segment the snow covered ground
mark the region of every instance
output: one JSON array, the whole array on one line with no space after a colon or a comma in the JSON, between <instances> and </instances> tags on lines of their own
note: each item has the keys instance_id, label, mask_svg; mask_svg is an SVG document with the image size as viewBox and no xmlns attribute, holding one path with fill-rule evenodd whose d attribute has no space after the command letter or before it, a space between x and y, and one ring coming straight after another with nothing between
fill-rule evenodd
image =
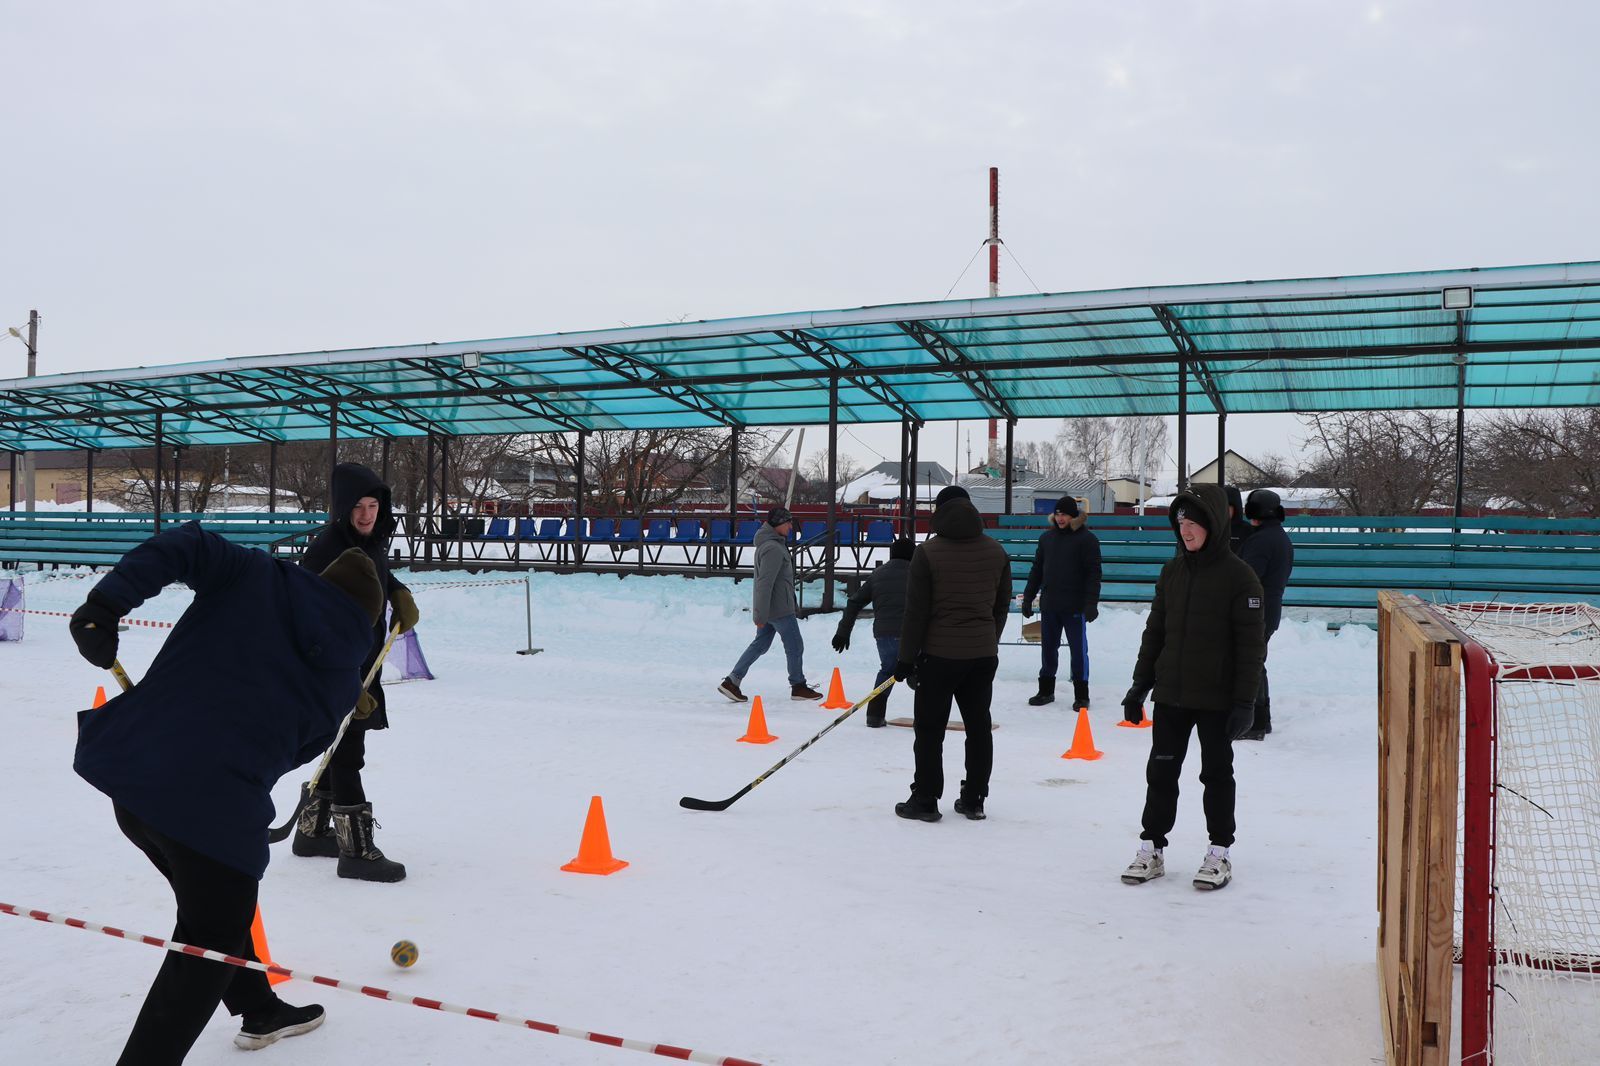
<instances>
[{"instance_id":1,"label":"snow covered ground","mask_svg":"<svg viewBox=\"0 0 1600 1066\"><path fill-rule=\"evenodd\" d=\"M1193 746L1166 879L1131 888L1117 878L1136 848L1148 731L1115 729L1144 614L1109 606L1091 628L1095 738L1103 760L1062 761L1074 724L1065 703L1030 709L1037 649L1004 647L995 700L995 770L986 823L953 816L931 825L893 817L912 777L911 731L866 729L859 714L724 813L686 812L678 797L725 798L827 724L835 713L787 700L779 648L756 665L744 687L763 695L775 745L739 745L746 714L713 691L750 635L748 583L671 577L534 576L534 656L526 656L523 592L516 584L430 590L461 575L417 574L421 642L437 679L390 688L392 729L370 738L368 779L384 849L410 871L397 886L339 881L332 860L296 858L279 845L261 891L271 953L284 966L562 1025L788 1066L1009 1063L1381 1063L1375 962L1375 634L1357 625L1332 634L1319 622L1287 622L1271 646L1277 732L1264 744L1238 745L1239 828L1233 885L1213 895L1189 887L1206 844ZM172 898L160 877L115 828L109 802L71 773L74 715L109 678L77 658L62 619L30 616L25 643L0 645L1 900L164 937L171 933ZM114 1060L162 955L153 947L0 915L0 1063L107 1063ZM320 1031L259 1053L262 1064L621 1064L662 1059L292 982L278 988L289 1001L325 1003L330 1019ZM844 657L827 647L837 616L805 620L808 674L821 686L839 663L852 699L866 692L876 665L865 619ZM592 794L603 795L614 853L632 865L609 878L568 874ZM36 574L28 583L29 609L72 611L90 583ZM187 1061L237 1064L233 1021L220 1011ZM137 679L167 631L135 628L123 634L123 660ZM176 619L188 593L170 589L136 616ZM388 962L389 945L403 937L420 945L420 964L403 972ZM951 733L945 756L951 790L961 778L961 734ZM299 777L279 784L280 811L292 802ZM910 714L909 693L895 692L889 714Z\"/></svg>"}]
</instances>

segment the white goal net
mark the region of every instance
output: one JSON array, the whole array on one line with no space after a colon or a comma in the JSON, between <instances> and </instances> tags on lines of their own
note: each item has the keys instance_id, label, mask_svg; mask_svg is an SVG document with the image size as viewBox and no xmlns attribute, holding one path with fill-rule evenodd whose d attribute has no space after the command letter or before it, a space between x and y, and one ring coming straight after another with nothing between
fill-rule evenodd
<instances>
[{"instance_id":1,"label":"white goal net","mask_svg":"<svg viewBox=\"0 0 1600 1066\"><path fill-rule=\"evenodd\" d=\"M1473 861L1472 847L1486 866L1492 905L1486 909L1487 974L1478 986L1467 972L1471 951L1462 955L1463 1027L1477 1010L1489 1033L1487 1056L1463 1046L1462 1062L1505 1064L1600 1063L1600 609L1581 604L1434 604L1434 610L1488 653L1492 684L1473 686L1471 658L1462 697L1467 702L1460 783L1464 795L1477 786L1487 798L1476 834L1464 799L1458 848L1457 944L1469 943L1468 925L1483 921L1462 905L1461 866ZM1489 776L1471 766L1470 732L1490 728L1491 754L1483 760ZM1488 1003L1470 1003L1473 987L1488 988ZM1489 707L1472 707L1488 693Z\"/></svg>"}]
</instances>

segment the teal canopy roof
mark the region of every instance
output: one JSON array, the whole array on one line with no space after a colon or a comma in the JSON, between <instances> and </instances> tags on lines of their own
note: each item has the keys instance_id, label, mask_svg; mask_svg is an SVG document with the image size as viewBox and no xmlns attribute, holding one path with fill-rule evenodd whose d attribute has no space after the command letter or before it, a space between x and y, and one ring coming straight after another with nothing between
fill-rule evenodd
<instances>
[{"instance_id":1,"label":"teal canopy roof","mask_svg":"<svg viewBox=\"0 0 1600 1066\"><path fill-rule=\"evenodd\" d=\"M1193 285L891 305L500 339L266 356L0 381L0 450L141 447L156 438L190 446L328 438L331 419L341 437L494 434L585 429L826 424L835 384L841 423L1175 414L1182 393L1192 414L1378 409L1471 408L1582 406L1600 403L1600 262L1347 277Z\"/></svg>"}]
</instances>

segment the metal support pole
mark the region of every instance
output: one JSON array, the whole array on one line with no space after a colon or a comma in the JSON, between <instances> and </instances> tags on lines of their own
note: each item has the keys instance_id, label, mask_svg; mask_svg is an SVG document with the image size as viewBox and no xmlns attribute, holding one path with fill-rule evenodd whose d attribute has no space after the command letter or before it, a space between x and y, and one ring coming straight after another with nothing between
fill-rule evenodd
<instances>
[{"instance_id":1,"label":"metal support pole","mask_svg":"<svg viewBox=\"0 0 1600 1066\"><path fill-rule=\"evenodd\" d=\"M585 474L586 458L587 430L579 430L578 436L576 486L572 549L574 563L581 567L584 560L583 544L585 500L587 487Z\"/></svg>"},{"instance_id":2,"label":"metal support pole","mask_svg":"<svg viewBox=\"0 0 1600 1066\"><path fill-rule=\"evenodd\" d=\"M274 441L269 444L268 497L268 513L276 513L278 443Z\"/></svg>"},{"instance_id":3,"label":"metal support pole","mask_svg":"<svg viewBox=\"0 0 1600 1066\"><path fill-rule=\"evenodd\" d=\"M1217 441L1218 467L1216 479L1218 485L1226 484L1225 468L1226 444L1226 432L1227 412L1219 411L1217 417L1218 421L1217 434Z\"/></svg>"},{"instance_id":4,"label":"metal support pole","mask_svg":"<svg viewBox=\"0 0 1600 1066\"><path fill-rule=\"evenodd\" d=\"M440 479L440 491L441 511L445 528L453 521L455 530L454 536L458 549L458 560L464 557L461 520L451 509L450 500L450 456L449 451L450 437L441 435L440 442L441 468ZM441 561L448 560L449 544L441 547Z\"/></svg>"},{"instance_id":5,"label":"metal support pole","mask_svg":"<svg viewBox=\"0 0 1600 1066\"><path fill-rule=\"evenodd\" d=\"M517 650L518 655L533 655L542 652L543 648L535 648L532 644L532 636L531 573L526 573L524 582L525 590L525 600L527 623L527 647Z\"/></svg>"},{"instance_id":6,"label":"metal support pole","mask_svg":"<svg viewBox=\"0 0 1600 1066\"><path fill-rule=\"evenodd\" d=\"M1013 485L1014 471L1012 455L1013 451L1015 419L1008 419L1006 423L1005 460L1004 468L1005 490L1004 513L1008 515L1013 514Z\"/></svg>"},{"instance_id":7,"label":"metal support pole","mask_svg":"<svg viewBox=\"0 0 1600 1066\"><path fill-rule=\"evenodd\" d=\"M827 520L824 561L824 587L821 606L823 611L831 611L834 606L834 578L838 546L836 542L838 490L837 477L837 453L839 390L839 380L837 374L829 378L828 490Z\"/></svg>"},{"instance_id":8,"label":"metal support pole","mask_svg":"<svg viewBox=\"0 0 1600 1066\"><path fill-rule=\"evenodd\" d=\"M23 452L22 461L26 505L29 512L36 510L36 467L33 452ZM37 310L30 310L26 344L27 348L27 378L36 377L37 367L37 334L39 318Z\"/></svg>"},{"instance_id":9,"label":"metal support pole","mask_svg":"<svg viewBox=\"0 0 1600 1066\"><path fill-rule=\"evenodd\" d=\"M8 512L14 513L16 509L18 471L19 467L18 460L18 452L9 452L8 460L9 464L8 503Z\"/></svg>"},{"instance_id":10,"label":"metal support pole","mask_svg":"<svg viewBox=\"0 0 1600 1066\"><path fill-rule=\"evenodd\" d=\"M338 462L337 444L338 422L337 412L338 408L337 400L329 403L329 473L327 498L328 502L328 510L331 516L334 508L334 471Z\"/></svg>"},{"instance_id":11,"label":"metal support pole","mask_svg":"<svg viewBox=\"0 0 1600 1066\"><path fill-rule=\"evenodd\" d=\"M738 425L730 427L729 492L729 537L732 538L736 532L738 519L739 451L740 429ZM707 554L708 568L717 557L717 548L708 545ZM731 567L732 547L722 549L727 552Z\"/></svg>"},{"instance_id":12,"label":"metal support pole","mask_svg":"<svg viewBox=\"0 0 1600 1066\"><path fill-rule=\"evenodd\" d=\"M389 486L390 482L391 452L392 438L385 437L382 441L381 450L381 479L384 485Z\"/></svg>"},{"instance_id":13,"label":"metal support pole","mask_svg":"<svg viewBox=\"0 0 1600 1066\"><path fill-rule=\"evenodd\" d=\"M158 534L161 529L162 493L162 468L164 444L163 439L163 413L158 410L155 415L155 437L154 442L155 464L152 496L154 511L154 529Z\"/></svg>"},{"instance_id":14,"label":"metal support pole","mask_svg":"<svg viewBox=\"0 0 1600 1066\"><path fill-rule=\"evenodd\" d=\"M1455 485L1454 516L1458 523L1463 516L1465 455L1465 397L1467 358L1464 352L1459 352L1453 357L1456 364L1457 374L1456 436L1455 445Z\"/></svg>"},{"instance_id":15,"label":"metal support pole","mask_svg":"<svg viewBox=\"0 0 1600 1066\"><path fill-rule=\"evenodd\" d=\"M94 449L86 449L86 484L85 493L86 513L92 513L94 501Z\"/></svg>"},{"instance_id":16,"label":"metal support pole","mask_svg":"<svg viewBox=\"0 0 1600 1066\"><path fill-rule=\"evenodd\" d=\"M899 507L900 517L903 519L906 510L905 503L908 493L908 487L910 483L909 462L909 429L907 420L902 419L900 427L900 442L899 465L900 503Z\"/></svg>"},{"instance_id":17,"label":"metal support pole","mask_svg":"<svg viewBox=\"0 0 1600 1066\"><path fill-rule=\"evenodd\" d=\"M909 467L911 490L906 503L906 514L900 535L914 540L916 535L916 523L918 490L920 426L916 421L910 424Z\"/></svg>"},{"instance_id":18,"label":"metal support pole","mask_svg":"<svg viewBox=\"0 0 1600 1066\"><path fill-rule=\"evenodd\" d=\"M1180 358L1179 363L1178 417L1177 422L1178 450L1177 461L1178 467L1177 486L1180 491L1188 486L1187 468L1187 363Z\"/></svg>"},{"instance_id":19,"label":"metal support pole","mask_svg":"<svg viewBox=\"0 0 1600 1066\"><path fill-rule=\"evenodd\" d=\"M173 450L173 497L172 510L177 514L182 514L181 484L182 480L182 459L183 445L176 445Z\"/></svg>"},{"instance_id":20,"label":"metal support pole","mask_svg":"<svg viewBox=\"0 0 1600 1066\"><path fill-rule=\"evenodd\" d=\"M424 496L420 526L420 534L423 544L423 556L425 565L431 563L432 555L432 546L431 542L432 524L434 460L434 435L430 432L426 438L424 490Z\"/></svg>"}]
</instances>

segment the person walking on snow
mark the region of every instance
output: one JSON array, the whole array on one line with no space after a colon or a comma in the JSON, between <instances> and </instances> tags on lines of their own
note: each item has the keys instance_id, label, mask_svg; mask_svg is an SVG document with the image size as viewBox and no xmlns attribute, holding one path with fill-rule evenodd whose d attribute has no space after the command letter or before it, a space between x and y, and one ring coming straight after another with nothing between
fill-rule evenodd
<instances>
[{"instance_id":1,"label":"person walking on snow","mask_svg":"<svg viewBox=\"0 0 1600 1066\"><path fill-rule=\"evenodd\" d=\"M138 685L79 717L74 771L111 799L118 827L170 883L178 910L174 940L252 960L251 930L274 811L270 792L281 776L317 757L332 740L342 719L361 699L360 670L383 599L372 562L356 551L339 556L320 575L239 545L189 522L155 536L130 551L95 585L68 625L81 656L100 669L110 669L118 653L118 621L169 585L182 581L195 594ZM276 997L265 973L179 953L167 953L118 1060L120 1066L171 1066L182 1062L220 1003L243 1021L235 1045L252 1050L317 1028L324 1019L321 1005L291 1006Z\"/></svg>"},{"instance_id":2,"label":"person walking on snow","mask_svg":"<svg viewBox=\"0 0 1600 1066\"><path fill-rule=\"evenodd\" d=\"M338 877L380 882L398 882L407 875L403 864L387 859L374 842L372 805L367 800L360 773L365 763L366 733L389 727L380 675L368 689L374 705L370 713L352 722L331 757L325 773L299 818L291 849L296 856L338 857ZM373 563L395 622L403 634L416 626L419 616L412 594L390 571L388 563L389 542L395 528L391 491L371 469L352 462L337 464L332 475L330 519L302 555L301 565L316 572L349 549L358 549ZM364 675L372 666L387 640L388 628L381 612L372 629L371 647L361 667Z\"/></svg>"},{"instance_id":3,"label":"person walking on snow","mask_svg":"<svg viewBox=\"0 0 1600 1066\"><path fill-rule=\"evenodd\" d=\"M993 760L991 705L993 681L998 663L998 643L1008 616L1012 591L1010 563L1003 546L983 533L982 521L966 490L952 484L938 493L931 522L934 536L916 548L911 561L899 655L893 676L914 688L914 776L909 799L894 806L899 817L930 822L939 821L938 801L944 792L943 745L953 699L966 729L965 775L954 810L971 820L983 820Z\"/></svg>"},{"instance_id":4,"label":"person walking on snow","mask_svg":"<svg viewBox=\"0 0 1600 1066\"><path fill-rule=\"evenodd\" d=\"M1153 691L1154 715L1140 851L1121 876L1124 883L1139 884L1164 875L1164 850L1176 818L1180 776L1191 732L1199 733L1203 801L1210 846L1193 881L1195 888L1213 890L1226 886L1232 877L1229 850L1235 838L1235 787L1232 744L1252 723L1265 646L1262 587L1253 570L1229 550L1227 497L1221 486L1202 483L1177 494L1168 515L1181 550L1161 569L1133 674L1133 684L1122 701L1127 722L1142 722L1144 698Z\"/></svg>"},{"instance_id":5,"label":"person walking on snow","mask_svg":"<svg viewBox=\"0 0 1600 1066\"><path fill-rule=\"evenodd\" d=\"M1245 501L1245 513L1256 531L1245 540L1239 556L1252 567L1262 584L1264 592L1264 654L1261 678L1256 697L1253 723L1240 739L1260 741L1272 732L1270 698L1265 656L1269 653L1271 640L1281 621L1284 594L1293 568L1294 551L1291 540L1282 527L1284 511L1279 495L1269 489L1256 489Z\"/></svg>"},{"instance_id":6,"label":"person walking on snow","mask_svg":"<svg viewBox=\"0 0 1600 1066\"><path fill-rule=\"evenodd\" d=\"M1057 501L1051 516L1051 528L1041 534L1024 590L1021 611L1024 620L1032 616L1035 599L1042 589L1041 662L1038 692L1027 701L1032 707L1053 703L1061 637L1065 635L1069 647L1074 709L1089 707L1089 663L1086 624L1096 620L1102 572L1100 545L1096 536L1086 528L1086 517L1073 497L1066 496Z\"/></svg>"},{"instance_id":7,"label":"person walking on snow","mask_svg":"<svg viewBox=\"0 0 1600 1066\"><path fill-rule=\"evenodd\" d=\"M717 690L733 702L747 702L740 685L753 663L770 648L775 635L782 637L792 698L796 700L821 700L822 694L806 682L803 665L804 645L798 622L793 563L786 545L793 527L791 513L779 505L770 510L765 523L755 536L752 618L758 633L720 684Z\"/></svg>"},{"instance_id":8,"label":"person walking on snow","mask_svg":"<svg viewBox=\"0 0 1600 1066\"><path fill-rule=\"evenodd\" d=\"M913 540L901 537L890 545L888 562L875 569L848 600L832 643L834 650L841 654L848 649L854 623L863 609L870 604L873 609L873 633L881 665L874 683L874 689L892 676L899 657L900 634L904 616L906 588L911 560L916 546ZM884 727L888 694L884 692L868 703L866 721L867 727Z\"/></svg>"}]
</instances>

